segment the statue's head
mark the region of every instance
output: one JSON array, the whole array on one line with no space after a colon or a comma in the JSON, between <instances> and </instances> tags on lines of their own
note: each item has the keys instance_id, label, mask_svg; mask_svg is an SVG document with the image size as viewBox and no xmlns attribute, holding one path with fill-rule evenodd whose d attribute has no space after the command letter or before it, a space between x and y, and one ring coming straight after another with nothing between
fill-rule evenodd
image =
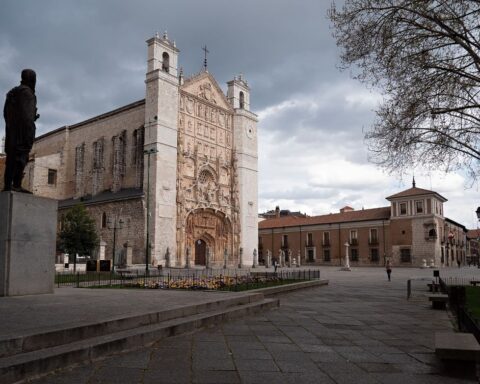
<instances>
[{"instance_id":1,"label":"statue's head","mask_svg":"<svg viewBox=\"0 0 480 384\"><path fill-rule=\"evenodd\" d=\"M24 69L21 74L21 84L25 85L32 89L34 91L35 91L36 79L36 72L31 69Z\"/></svg>"}]
</instances>

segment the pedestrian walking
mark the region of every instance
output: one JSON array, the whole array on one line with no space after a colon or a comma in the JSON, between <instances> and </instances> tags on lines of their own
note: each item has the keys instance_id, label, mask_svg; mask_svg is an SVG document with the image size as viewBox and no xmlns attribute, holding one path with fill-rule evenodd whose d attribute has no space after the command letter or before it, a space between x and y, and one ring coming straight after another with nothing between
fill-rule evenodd
<instances>
[{"instance_id":1,"label":"pedestrian walking","mask_svg":"<svg viewBox=\"0 0 480 384\"><path fill-rule=\"evenodd\" d=\"M386 270L388 278L388 281L391 281L391 276L392 268L390 260L387 260L386 265Z\"/></svg>"}]
</instances>

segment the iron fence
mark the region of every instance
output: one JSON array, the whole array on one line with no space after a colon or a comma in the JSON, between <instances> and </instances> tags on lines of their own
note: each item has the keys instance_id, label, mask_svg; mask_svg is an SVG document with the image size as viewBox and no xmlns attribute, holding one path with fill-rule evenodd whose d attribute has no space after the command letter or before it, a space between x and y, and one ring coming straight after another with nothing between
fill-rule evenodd
<instances>
[{"instance_id":1,"label":"iron fence","mask_svg":"<svg viewBox=\"0 0 480 384\"><path fill-rule=\"evenodd\" d=\"M246 290L284 284L299 281L306 281L320 279L320 270L312 270L308 269L291 271L265 272L252 272L233 269L229 270L195 270L183 271L179 270L161 271L154 270L148 273L137 271L93 272L79 272L75 274L57 273L55 283L58 288L68 286L80 288L144 288L204 290L216 290L235 291Z\"/></svg>"},{"instance_id":2,"label":"iron fence","mask_svg":"<svg viewBox=\"0 0 480 384\"><path fill-rule=\"evenodd\" d=\"M472 317L470 311L469 313L466 297L466 286L476 286L478 278L474 279L463 277L461 278L456 277L452 278L441 278L440 283L441 291L448 294L449 306L451 310L455 315L457 319L459 331L464 332L471 332L480 344L480 325L474 317Z\"/></svg>"}]
</instances>

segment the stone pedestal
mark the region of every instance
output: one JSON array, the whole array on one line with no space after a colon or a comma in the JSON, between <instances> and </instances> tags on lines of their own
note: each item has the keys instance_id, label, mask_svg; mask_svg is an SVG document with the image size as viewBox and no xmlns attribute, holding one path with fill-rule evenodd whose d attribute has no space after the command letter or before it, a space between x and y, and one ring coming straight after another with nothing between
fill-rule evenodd
<instances>
[{"instance_id":1,"label":"stone pedestal","mask_svg":"<svg viewBox=\"0 0 480 384\"><path fill-rule=\"evenodd\" d=\"M54 288L55 264L56 233L57 223L57 201L28 194L13 192L0 192L0 296L9 296L52 293Z\"/></svg>"}]
</instances>

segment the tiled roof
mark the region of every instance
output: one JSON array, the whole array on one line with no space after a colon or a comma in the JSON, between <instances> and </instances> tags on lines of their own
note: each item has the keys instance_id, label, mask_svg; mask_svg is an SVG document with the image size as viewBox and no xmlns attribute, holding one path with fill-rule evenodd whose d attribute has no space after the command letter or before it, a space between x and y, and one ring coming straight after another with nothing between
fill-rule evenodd
<instances>
[{"instance_id":1,"label":"tiled roof","mask_svg":"<svg viewBox=\"0 0 480 384\"><path fill-rule=\"evenodd\" d=\"M70 198L65 200L61 200L58 202L58 206L60 209L64 208L68 208L80 204L89 205L103 203L113 201L133 199L142 197L144 193L143 189L131 188L126 188L128 189L123 189L118 192L104 191L94 196L84 196L78 199Z\"/></svg>"},{"instance_id":2,"label":"tiled roof","mask_svg":"<svg viewBox=\"0 0 480 384\"><path fill-rule=\"evenodd\" d=\"M408 197L413 196L421 195L432 194L436 195L445 201L448 201L444 197L433 191L415 187L408 189L388 197L385 199L390 200L396 198Z\"/></svg>"},{"instance_id":3,"label":"tiled roof","mask_svg":"<svg viewBox=\"0 0 480 384\"><path fill-rule=\"evenodd\" d=\"M470 239L476 239L480 238L480 229L475 229L473 230L468 230L466 236Z\"/></svg>"},{"instance_id":4,"label":"tiled roof","mask_svg":"<svg viewBox=\"0 0 480 384\"><path fill-rule=\"evenodd\" d=\"M308 217L285 216L285 217L269 219L259 222L259 229L264 229L288 227L303 225L311 225L350 222L376 220L388 220L390 217L391 207L382 207L380 208L369 209L324 215Z\"/></svg>"}]
</instances>

